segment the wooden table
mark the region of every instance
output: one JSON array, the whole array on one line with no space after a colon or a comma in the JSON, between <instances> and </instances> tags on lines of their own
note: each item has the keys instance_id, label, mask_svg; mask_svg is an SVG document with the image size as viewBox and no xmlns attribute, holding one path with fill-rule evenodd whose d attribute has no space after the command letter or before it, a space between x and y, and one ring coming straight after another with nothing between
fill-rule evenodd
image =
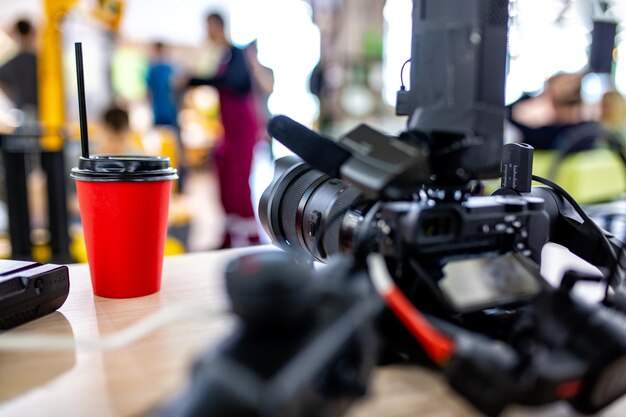
<instances>
[{"instance_id":1,"label":"wooden table","mask_svg":"<svg viewBox=\"0 0 626 417\"><path fill-rule=\"evenodd\" d=\"M231 316L209 317L196 316L168 324L127 346L103 351L83 347L62 351L0 351L0 416L132 416L145 414L183 387L187 380L190 365L195 357L226 336L235 322ZM222 274L225 264L235 256L260 248L202 253L165 258L162 289L159 293L141 298L122 300L107 299L93 296L87 265L70 265L71 293L60 311L0 335L0 340L7 335L24 334L55 335L85 339L99 338L120 331L138 320L172 307L207 305L221 310L226 304L222 282ZM479 416L476 412L448 388L436 374L414 367L395 366L378 369L372 381L372 396L356 405L350 413L349 417L388 416ZM506 416L563 416L575 414L565 404L536 410L508 409ZM615 417L626 415L626 401L622 400L602 414Z\"/></svg>"}]
</instances>

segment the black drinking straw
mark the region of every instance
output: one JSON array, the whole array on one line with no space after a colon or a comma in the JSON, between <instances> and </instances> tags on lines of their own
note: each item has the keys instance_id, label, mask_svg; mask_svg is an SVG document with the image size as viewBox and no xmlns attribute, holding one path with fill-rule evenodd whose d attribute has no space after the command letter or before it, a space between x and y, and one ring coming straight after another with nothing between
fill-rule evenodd
<instances>
[{"instance_id":1,"label":"black drinking straw","mask_svg":"<svg viewBox=\"0 0 626 417\"><path fill-rule=\"evenodd\" d=\"M79 115L81 142L82 158L89 158L88 132L87 127L86 101L85 98L84 75L83 65L82 46L82 42L75 42L75 48L76 66L78 90Z\"/></svg>"}]
</instances>

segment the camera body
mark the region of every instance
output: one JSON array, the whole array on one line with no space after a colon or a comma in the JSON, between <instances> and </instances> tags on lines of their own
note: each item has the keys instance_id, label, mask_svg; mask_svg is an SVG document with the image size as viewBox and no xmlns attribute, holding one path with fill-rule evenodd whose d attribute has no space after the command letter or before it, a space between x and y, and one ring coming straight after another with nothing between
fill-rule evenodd
<instances>
[{"instance_id":1,"label":"camera body","mask_svg":"<svg viewBox=\"0 0 626 417\"><path fill-rule=\"evenodd\" d=\"M225 276L234 309L241 319L237 334L197 365L192 388L181 400L182 415L339 416L349 401L363 394L362 386L372 368L372 358L380 358L378 343L401 359L441 368L450 385L486 415L497 415L510 403L537 405L565 399L583 413L599 410L626 392L626 322L622 314L603 305L587 306L569 293L576 282L595 278L568 272L560 288L553 288L540 277L541 249L548 240L571 247L576 254L601 266L612 266L622 247L608 244L609 238L574 213L572 206L553 190L531 190L532 147L502 148L508 0L414 0L411 89L398 91L397 114L409 116L406 132L391 137L363 124L336 140L322 136L282 115L269 121L268 133L299 155L278 160L273 181L261 196L259 219L274 243L285 250L280 264L271 253L253 255L254 268L240 267L248 261L237 260ZM405 307L422 311L424 319L455 347L446 363L435 363L426 356L426 343L413 336L393 308L383 310L383 295L375 291L374 274L367 262L370 255L381 256L391 281L406 299ZM491 282L498 291L476 303L459 305L446 289L446 279L455 276L462 281L474 274ZM502 168L503 182L496 196L480 196L480 179L496 177ZM314 260L329 263L314 280L303 280L307 271L293 267L310 264ZM237 272L258 271L241 280Z\"/></svg>"},{"instance_id":2,"label":"camera body","mask_svg":"<svg viewBox=\"0 0 626 417\"><path fill-rule=\"evenodd\" d=\"M259 211L262 225L274 243L282 248L323 262L332 255L340 253L356 256L376 251L385 255L400 258L399 254L432 264L443 264L449 259L475 257L490 254L520 253L540 263L542 246L548 241L549 219L544 210L544 200L533 196L517 196L509 195L482 197L468 195L464 190L422 189L399 200L385 201L368 199L365 193L350 184L319 172L296 157L284 157L276 162L275 177L261 197Z\"/></svg>"},{"instance_id":3,"label":"camera body","mask_svg":"<svg viewBox=\"0 0 626 417\"><path fill-rule=\"evenodd\" d=\"M569 206L560 196L542 187L536 197L528 184L520 184L520 176L510 174L525 172L520 161L528 161L527 147L522 146L523 152L510 160L503 172L503 185L513 184L529 193L518 192L513 188L502 188L494 196L474 196L470 188L448 188L423 185L397 199L372 199L363 191L347 182L319 172L295 156L277 160L274 179L262 196L259 209L262 224L276 245L284 249L291 258L327 262L335 257L351 259L355 265L363 265L371 252L383 255L395 284L416 307L430 316L431 323L457 340L459 349L443 371L451 386L487 415L497 415L509 404L539 405L566 399L580 412L596 412L625 393L626 321L623 314L602 305L590 306L569 294L576 282L595 278L567 272L560 288L552 288L539 274L542 247L549 239L567 243L572 236L581 237L584 229L590 242L598 241L587 223L578 223ZM421 348L392 315L385 313L378 318L378 330L383 345L388 351L415 362L432 365ZM452 277L468 281L473 274L498 289L487 297L468 304L463 299L473 298L469 293L462 294L458 303L444 283ZM332 274L340 283L355 279L357 269ZM578 224L580 229L568 229L562 224L555 228L555 223ZM589 258L598 260L597 248L589 248ZM558 203L546 208L545 197ZM595 345L598 339L604 340L602 348Z\"/></svg>"}]
</instances>

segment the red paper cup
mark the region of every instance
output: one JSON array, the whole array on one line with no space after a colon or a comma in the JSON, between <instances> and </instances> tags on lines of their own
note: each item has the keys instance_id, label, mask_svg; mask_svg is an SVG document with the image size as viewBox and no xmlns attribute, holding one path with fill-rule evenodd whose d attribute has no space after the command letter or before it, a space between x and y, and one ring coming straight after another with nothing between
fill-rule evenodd
<instances>
[{"instance_id":1,"label":"red paper cup","mask_svg":"<svg viewBox=\"0 0 626 417\"><path fill-rule=\"evenodd\" d=\"M169 168L169 159L157 157L92 157L82 159L79 168L72 169L72 176L76 181L79 203L94 294L112 298L126 298L143 296L157 292L160 288L162 265L166 235L169 202L173 180L177 178L176 170Z\"/></svg>"}]
</instances>

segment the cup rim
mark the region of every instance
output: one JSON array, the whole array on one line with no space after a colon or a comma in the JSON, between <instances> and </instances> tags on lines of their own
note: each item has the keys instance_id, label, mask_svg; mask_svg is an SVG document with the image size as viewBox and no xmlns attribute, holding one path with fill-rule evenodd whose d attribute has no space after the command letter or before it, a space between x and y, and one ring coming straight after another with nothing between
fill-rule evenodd
<instances>
[{"instance_id":1,"label":"cup rim","mask_svg":"<svg viewBox=\"0 0 626 417\"><path fill-rule=\"evenodd\" d=\"M135 182L152 181L173 180L178 179L177 169L170 167L170 158L161 156L127 155L95 155L88 158L80 157L78 166L71 170L70 179L95 182Z\"/></svg>"}]
</instances>

